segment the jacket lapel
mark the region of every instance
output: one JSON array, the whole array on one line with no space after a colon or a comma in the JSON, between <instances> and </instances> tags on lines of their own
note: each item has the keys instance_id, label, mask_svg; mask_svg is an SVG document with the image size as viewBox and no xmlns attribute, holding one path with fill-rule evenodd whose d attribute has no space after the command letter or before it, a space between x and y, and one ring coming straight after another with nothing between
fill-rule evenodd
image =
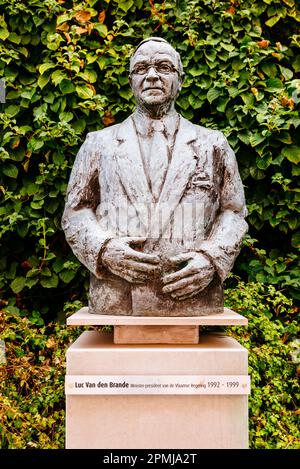
<instances>
[{"instance_id":1,"label":"jacket lapel","mask_svg":"<svg viewBox=\"0 0 300 469\"><path fill-rule=\"evenodd\" d=\"M153 199L146 177L143 165L138 141L131 117L130 117L121 123L117 133L117 145L115 155L118 167L119 177L130 201L135 208L139 216L140 222L143 224L144 228L148 228L148 212L147 214L148 205L152 203Z\"/></svg>"},{"instance_id":2,"label":"jacket lapel","mask_svg":"<svg viewBox=\"0 0 300 469\"><path fill-rule=\"evenodd\" d=\"M194 144L197 138L197 132L195 126L185 119L180 116L180 123L171 161L167 173L166 177L151 224L154 229L160 222L163 233L167 227L171 216L173 214L181 199L191 176L195 170L199 156ZM163 210L164 215L164 223L159 217Z\"/></svg>"},{"instance_id":3,"label":"jacket lapel","mask_svg":"<svg viewBox=\"0 0 300 469\"><path fill-rule=\"evenodd\" d=\"M153 212L151 209L151 218L149 234L157 231L157 226L161 224L162 234L167 227L170 217L176 208L180 201L191 176L195 169L199 157L194 144L197 138L197 132L195 126L185 119L180 116L180 123L176 139L171 162L170 162L166 177L159 199ZM131 117L121 123L116 136L117 144L115 155L118 166L119 177L130 201L135 208L139 216L140 221L144 228L149 228L148 209L153 206L154 201L148 184L143 165L137 137L134 128ZM161 215L162 206L163 210L165 223L162 224Z\"/></svg>"}]
</instances>

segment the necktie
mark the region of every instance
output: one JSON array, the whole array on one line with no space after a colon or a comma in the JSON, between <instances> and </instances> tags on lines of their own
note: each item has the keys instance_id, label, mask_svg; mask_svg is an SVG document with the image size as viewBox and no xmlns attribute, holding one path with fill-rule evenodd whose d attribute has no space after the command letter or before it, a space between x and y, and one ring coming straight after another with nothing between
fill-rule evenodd
<instances>
[{"instance_id":1,"label":"necktie","mask_svg":"<svg viewBox=\"0 0 300 469\"><path fill-rule=\"evenodd\" d=\"M168 141L164 134L164 124L160 121L153 121L152 125L153 127L153 135L150 142L150 150L148 154L148 158L149 178L151 186L151 190L154 198L157 201L159 197L166 175L168 169L169 159L169 152Z\"/></svg>"}]
</instances>

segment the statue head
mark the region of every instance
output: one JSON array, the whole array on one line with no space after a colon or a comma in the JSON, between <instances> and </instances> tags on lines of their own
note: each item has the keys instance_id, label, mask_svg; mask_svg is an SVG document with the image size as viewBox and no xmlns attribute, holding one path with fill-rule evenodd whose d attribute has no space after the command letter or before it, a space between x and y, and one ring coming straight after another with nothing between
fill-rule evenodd
<instances>
[{"instance_id":1,"label":"statue head","mask_svg":"<svg viewBox=\"0 0 300 469\"><path fill-rule=\"evenodd\" d=\"M132 90L138 104L150 110L159 107L167 108L174 103L177 95L181 88L184 76L182 64L179 53L165 40L159 37L151 37L142 41L135 50L130 62L130 73L129 77Z\"/></svg>"}]
</instances>

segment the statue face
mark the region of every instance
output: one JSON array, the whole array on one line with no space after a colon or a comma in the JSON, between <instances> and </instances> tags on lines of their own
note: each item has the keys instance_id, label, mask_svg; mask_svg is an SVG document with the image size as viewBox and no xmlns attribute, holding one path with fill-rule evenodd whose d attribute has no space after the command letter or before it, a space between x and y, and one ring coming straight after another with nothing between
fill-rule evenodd
<instances>
[{"instance_id":1,"label":"statue face","mask_svg":"<svg viewBox=\"0 0 300 469\"><path fill-rule=\"evenodd\" d=\"M181 87L181 79L178 70L178 64L177 57L173 48L168 44L159 42L149 41L141 46L133 57L131 63L130 83L135 97L139 104L150 106L157 106L165 104L169 102L174 101Z\"/></svg>"}]
</instances>

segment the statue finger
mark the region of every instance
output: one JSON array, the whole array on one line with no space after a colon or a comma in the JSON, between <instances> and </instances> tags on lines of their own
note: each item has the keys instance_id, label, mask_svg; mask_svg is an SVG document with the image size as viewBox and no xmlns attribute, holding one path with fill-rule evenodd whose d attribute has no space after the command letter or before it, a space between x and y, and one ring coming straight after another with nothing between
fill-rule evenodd
<instances>
[{"instance_id":1,"label":"statue finger","mask_svg":"<svg viewBox=\"0 0 300 469\"><path fill-rule=\"evenodd\" d=\"M187 300L192 298L194 297L202 291L197 289L188 294L180 296L170 295L175 299L176 297L176 300L181 301Z\"/></svg>"},{"instance_id":2,"label":"statue finger","mask_svg":"<svg viewBox=\"0 0 300 469\"><path fill-rule=\"evenodd\" d=\"M149 264L138 262L131 260L127 260L129 261L125 261L125 265L130 269L137 271L144 272L155 275L156 274L158 275L160 272L161 271L160 266L156 265Z\"/></svg>"},{"instance_id":3,"label":"statue finger","mask_svg":"<svg viewBox=\"0 0 300 469\"><path fill-rule=\"evenodd\" d=\"M161 261L159 255L155 254L149 254L137 251L133 249L129 248L129 250L125 252L124 258L128 260L132 260L138 262L142 262L146 263L157 264Z\"/></svg>"},{"instance_id":4,"label":"statue finger","mask_svg":"<svg viewBox=\"0 0 300 469\"><path fill-rule=\"evenodd\" d=\"M145 278L140 278L134 275L135 274L126 268L118 267L114 267L116 268L109 268L110 272L119 277L131 283L143 283L145 280Z\"/></svg>"},{"instance_id":5,"label":"statue finger","mask_svg":"<svg viewBox=\"0 0 300 469\"><path fill-rule=\"evenodd\" d=\"M164 286L162 290L163 293L170 293L176 291L174 290L179 290L184 288L192 284L198 286L202 278L203 277L199 274L195 274L188 277L186 277L170 284Z\"/></svg>"},{"instance_id":6,"label":"statue finger","mask_svg":"<svg viewBox=\"0 0 300 469\"><path fill-rule=\"evenodd\" d=\"M189 265L171 274L168 274L162 277L162 282L165 284L178 281L188 276L195 274L194 267Z\"/></svg>"},{"instance_id":7,"label":"statue finger","mask_svg":"<svg viewBox=\"0 0 300 469\"><path fill-rule=\"evenodd\" d=\"M178 299L186 296L200 292L202 288L202 285L199 286L199 282L195 284L189 285L181 289L176 291L176 296ZM175 295L175 292L174 293Z\"/></svg>"},{"instance_id":8,"label":"statue finger","mask_svg":"<svg viewBox=\"0 0 300 469\"><path fill-rule=\"evenodd\" d=\"M174 291L174 296L176 293L176 297L178 300L182 300L190 298L203 291L209 284L211 280L206 279L202 279L204 280L202 281L193 287L192 285L186 287L182 289L175 292Z\"/></svg>"},{"instance_id":9,"label":"statue finger","mask_svg":"<svg viewBox=\"0 0 300 469\"><path fill-rule=\"evenodd\" d=\"M189 260L193 257L191 254L192 253L183 253L181 254L180 254L173 256L169 258L169 262L174 265L177 265L181 263L185 262Z\"/></svg>"}]
</instances>

